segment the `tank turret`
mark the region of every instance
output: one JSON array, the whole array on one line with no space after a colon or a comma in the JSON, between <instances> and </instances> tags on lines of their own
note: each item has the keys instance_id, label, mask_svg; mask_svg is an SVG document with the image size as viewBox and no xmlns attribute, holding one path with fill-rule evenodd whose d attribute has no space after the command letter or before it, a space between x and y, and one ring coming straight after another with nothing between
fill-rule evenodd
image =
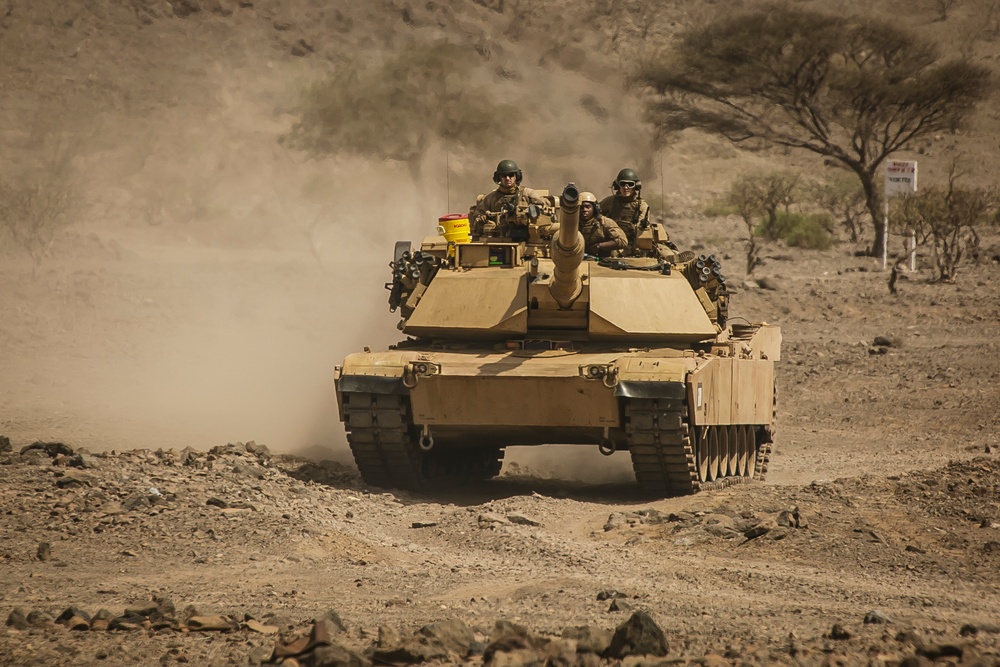
<instances>
[{"instance_id":1,"label":"tank turret","mask_svg":"<svg viewBox=\"0 0 1000 667\"><path fill-rule=\"evenodd\" d=\"M582 293L582 279L580 269L584 256L585 245L583 237L579 230L579 189L571 182L564 189L560 199L560 225L558 234L553 238L551 246L551 257L554 265L553 280L548 288L561 309L569 309Z\"/></svg>"}]
</instances>

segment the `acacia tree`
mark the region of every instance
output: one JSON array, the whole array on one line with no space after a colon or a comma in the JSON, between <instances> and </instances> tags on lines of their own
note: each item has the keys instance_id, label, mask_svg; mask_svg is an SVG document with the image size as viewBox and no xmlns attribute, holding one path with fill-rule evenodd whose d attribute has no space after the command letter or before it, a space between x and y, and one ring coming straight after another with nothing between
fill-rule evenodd
<instances>
[{"instance_id":1,"label":"acacia tree","mask_svg":"<svg viewBox=\"0 0 1000 667\"><path fill-rule=\"evenodd\" d=\"M868 19L833 16L799 7L757 9L746 14L726 15L684 33L671 51L640 67L635 79L652 93L646 111L660 138L685 128L701 128L745 147L783 146L808 151L835 160L851 170L860 180L876 232L871 254L882 255L884 225L881 196L876 185L876 172L890 154L905 148L919 138L955 128L990 91L992 80L988 68L960 59L943 59L934 45L888 23Z\"/></svg>"}]
</instances>

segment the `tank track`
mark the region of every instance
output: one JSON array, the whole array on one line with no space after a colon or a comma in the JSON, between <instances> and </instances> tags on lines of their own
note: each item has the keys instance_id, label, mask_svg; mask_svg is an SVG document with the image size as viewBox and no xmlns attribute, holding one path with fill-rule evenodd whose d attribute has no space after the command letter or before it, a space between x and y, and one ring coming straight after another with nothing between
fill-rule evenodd
<instances>
[{"instance_id":1,"label":"tank track","mask_svg":"<svg viewBox=\"0 0 1000 667\"><path fill-rule=\"evenodd\" d=\"M626 430L633 468L638 484L644 493L660 496L671 496L691 494L699 490L694 455L689 435L689 426L687 422L687 407L685 401L669 399L629 399L625 406Z\"/></svg>"},{"instance_id":2,"label":"tank track","mask_svg":"<svg viewBox=\"0 0 1000 667\"><path fill-rule=\"evenodd\" d=\"M497 448L424 452L417 444L420 435L412 424L408 397L403 395L359 393L344 393L345 424L349 444L355 461L364 482L374 486L415 491L426 490L432 480L449 479L456 482L486 479L498 475L501 469L504 449Z\"/></svg>"},{"instance_id":3,"label":"tank track","mask_svg":"<svg viewBox=\"0 0 1000 667\"><path fill-rule=\"evenodd\" d=\"M698 463L699 448L707 446L707 437L692 437L695 432L689 422L686 401L677 399L630 399L625 406L627 441L637 482L643 492L657 497L686 495L705 490L716 490L739 484L764 480L771 448L770 441L771 431L766 427L749 427L747 433L754 433L755 460L751 471L748 465L745 472L750 474L714 476L710 479L701 479ZM707 427L706 436L714 429L731 428L727 427Z\"/></svg>"}]
</instances>

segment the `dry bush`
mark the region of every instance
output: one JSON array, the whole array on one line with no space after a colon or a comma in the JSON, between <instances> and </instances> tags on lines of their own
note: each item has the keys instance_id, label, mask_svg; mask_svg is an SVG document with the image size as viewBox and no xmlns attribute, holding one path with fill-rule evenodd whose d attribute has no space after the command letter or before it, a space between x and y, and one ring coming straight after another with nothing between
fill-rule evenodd
<instances>
[{"instance_id":1,"label":"dry bush","mask_svg":"<svg viewBox=\"0 0 1000 667\"><path fill-rule=\"evenodd\" d=\"M894 232L908 236L913 233L917 246L930 249L936 272L935 280L941 282L953 282L963 259L979 247L981 227L997 223L1000 197L994 189L964 188L958 185L959 174L953 161L946 188L931 187L895 200L890 215L890 225ZM903 255L893 267L893 276L907 256ZM894 280L890 279L890 291L894 291Z\"/></svg>"},{"instance_id":2,"label":"dry bush","mask_svg":"<svg viewBox=\"0 0 1000 667\"><path fill-rule=\"evenodd\" d=\"M849 175L845 175L833 181L812 184L808 189L809 197L822 209L839 219L841 225L847 233L851 242L856 243L862 240L864 233L863 221L868 215L867 211L865 193L857 179Z\"/></svg>"},{"instance_id":3,"label":"dry bush","mask_svg":"<svg viewBox=\"0 0 1000 667\"><path fill-rule=\"evenodd\" d=\"M79 146L66 135L39 122L28 133L23 148L30 151L31 159L12 159L12 175L0 174L0 234L6 237L7 244L29 256L32 262L32 275L34 279L45 257L49 255L58 234L70 224L79 199L76 172L71 162Z\"/></svg>"},{"instance_id":4,"label":"dry bush","mask_svg":"<svg viewBox=\"0 0 1000 667\"><path fill-rule=\"evenodd\" d=\"M731 186L728 201L735 208L744 222L747 231L746 254L746 272L749 277L760 263L759 255L761 247L757 241L759 229L776 229L779 206L787 211L793 200L794 192L798 183L798 177L790 174L773 173L762 176L748 176L735 181Z\"/></svg>"},{"instance_id":5,"label":"dry bush","mask_svg":"<svg viewBox=\"0 0 1000 667\"><path fill-rule=\"evenodd\" d=\"M75 205L76 193L67 180L57 174L49 173L31 178L0 182L0 225L6 232L13 245L28 254L32 261L32 277L34 278L43 260L50 252L58 233L70 223L70 214Z\"/></svg>"}]
</instances>

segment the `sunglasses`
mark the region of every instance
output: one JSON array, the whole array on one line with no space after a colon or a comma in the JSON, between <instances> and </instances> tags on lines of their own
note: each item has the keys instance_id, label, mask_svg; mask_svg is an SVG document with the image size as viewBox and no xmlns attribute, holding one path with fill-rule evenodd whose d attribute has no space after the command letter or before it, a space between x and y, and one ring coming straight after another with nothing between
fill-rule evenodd
<instances>
[{"instance_id":1,"label":"sunglasses","mask_svg":"<svg viewBox=\"0 0 1000 667\"><path fill-rule=\"evenodd\" d=\"M619 181L618 183L619 187L628 188L634 188L637 182L633 181Z\"/></svg>"}]
</instances>

